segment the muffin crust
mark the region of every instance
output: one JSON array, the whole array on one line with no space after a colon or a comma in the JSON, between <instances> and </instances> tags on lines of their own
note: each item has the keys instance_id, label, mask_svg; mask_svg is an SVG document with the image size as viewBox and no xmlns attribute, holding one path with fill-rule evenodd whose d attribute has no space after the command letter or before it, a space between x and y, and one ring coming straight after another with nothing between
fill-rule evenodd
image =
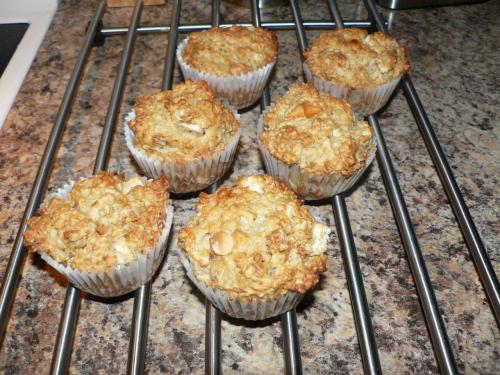
<instances>
[{"instance_id":1,"label":"muffin crust","mask_svg":"<svg viewBox=\"0 0 500 375\"><path fill-rule=\"evenodd\" d=\"M373 131L366 121L356 121L349 104L343 100L335 98L327 93L319 93L311 84L294 84L284 96L276 100L276 104L264 114L264 131L260 134L260 138L265 148L275 157L289 165L298 165L302 170L317 175L326 175L338 173L348 176L364 166L368 155L372 153L373 147L372 143Z\"/></svg>"},{"instance_id":2,"label":"muffin crust","mask_svg":"<svg viewBox=\"0 0 500 375\"><path fill-rule=\"evenodd\" d=\"M387 34L379 32L369 34L365 29L338 29L321 33L311 44L305 54L305 61L312 73L322 79L343 87L355 89L372 88L389 82L407 72L410 66L404 48L393 38Z\"/></svg>"},{"instance_id":3,"label":"muffin crust","mask_svg":"<svg viewBox=\"0 0 500 375\"><path fill-rule=\"evenodd\" d=\"M28 229L25 234L25 242L33 252L45 253L61 264L83 272L95 272L106 271L120 264L124 264L136 260L139 254L144 254L156 244L162 233L166 218L168 202L168 180L164 177L148 182L138 176L127 180L124 175L101 172L94 177L79 180L75 183L66 200L54 196L40 211L40 215L31 218L28 222Z\"/></svg>"},{"instance_id":4,"label":"muffin crust","mask_svg":"<svg viewBox=\"0 0 500 375\"><path fill-rule=\"evenodd\" d=\"M188 162L224 150L235 136L239 128L239 124L235 116L221 101L217 99L205 81L188 81L175 86L173 90L162 92L151 96L139 97L135 106L136 117L128 123L135 135L134 145L142 150L148 155L158 160L172 162Z\"/></svg>"},{"instance_id":5,"label":"muffin crust","mask_svg":"<svg viewBox=\"0 0 500 375\"><path fill-rule=\"evenodd\" d=\"M232 298L275 298L292 291L303 293L319 282L318 273L326 269L326 246L329 230L326 225L316 222L305 207L285 185L274 180L270 175L242 177L235 181L235 188L223 186L214 194L201 193L196 207L198 212L179 233L179 247L187 254L196 277L209 287L222 289Z\"/></svg>"},{"instance_id":6,"label":"muffin crust","mask_svg":"<svg viewBox=\"0 0 500 375\"><path fill-rule=\"evenodd\" d=\"M261 28L236 26L225 28L213 28L203 31L190 33L189 40L183 54L183 59L187 64L200 71L220 76L235 76L251 72L259 69L274 61L277 57L278 51L278 42L275 34L271 31Z\"/></svg>"}]
</instances>

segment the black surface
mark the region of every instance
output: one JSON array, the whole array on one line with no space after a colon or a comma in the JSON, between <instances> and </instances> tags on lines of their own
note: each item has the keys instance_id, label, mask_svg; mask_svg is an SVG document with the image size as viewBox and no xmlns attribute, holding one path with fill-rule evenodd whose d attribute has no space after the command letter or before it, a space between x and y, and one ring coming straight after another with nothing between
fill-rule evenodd
<instances>
[{"instance_id":1,"label":"black surface","mask_svg":"<svg viewBox=\"0 0 500 375\"><path fill-rule=\"evenodd\" d=\"M18 45L22 39L25 33L29 26L29 23L11 23L7 24L0 24L0 77L1 77L14 53Z\"/></svg>"}]
</instances>

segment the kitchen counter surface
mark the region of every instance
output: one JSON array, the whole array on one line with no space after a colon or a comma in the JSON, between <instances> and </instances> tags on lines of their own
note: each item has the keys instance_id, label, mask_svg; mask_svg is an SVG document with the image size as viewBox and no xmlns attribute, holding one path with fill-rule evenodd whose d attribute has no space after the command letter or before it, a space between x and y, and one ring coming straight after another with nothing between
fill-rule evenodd
<instances>
[{"instance_id":1,"label":"kitchen counter surface","mask_svg":"<svg viewBox=\"0 0 500 375\"><path fill-rule=\"evenodd\" d=\"M393 34L407 47L412 64L411 76L455 174L495 268L499 272L499 200L500 22L500 3L492 0L481 4L402 11L391 14ZM381 115L380 120L416 230L460 372L470 374L498 374L500 335L469 253L408 106L400 89ZM376 160L362 181L347 195L346 199L364 279L383 371L388 374L431 374L439 372L413 282ZM63 0L33 65L0 134L0 279L3 275L15 236L49 133L96 1ZM186 277L175 250L178 230L193 213L195 196L175 200L174 230L166 261L153 286L146 367L148 373L203 374L204 363L204 301ZM304 374L351 374L363 372L338 240L334 229L330 239L328 269L317 288L304 299L297 310ZM8 374L41 374L48 372L67 284L36 256L28 255L0 356L0 372ZM54 188L68 180L91 172L124 39L115 35L93 51L48 186ZM133 303L131 294L117 301L99 301L85 295L82 303L71 362L71 374L125 373ZM284 372L280 319L251 323L224 318L222 324L222 364L225 373L271 374ZM126 149L121 125L124 114L130 110L137 96L156 92L160 86L167 39L166 34L139 35L112 149L110 169L140 174ZM279 32L280 52L278 66L270 86L272 98L283 93L292 82L303 79L294 31ZM258 107L241 115L244 132L230 178L263 171L255 134ZM210 2L184 2L181 22L209 22ZM223 21L250 21L250 9L237 1L223 2ZM142 25L169 23L171 7L149 7L144 10ZM300 1L304 19L329 17L324 2ZM344 19L367 17L361 1L339 2ZM127 25L131 10L111 9L104 15L104 25ZM310 210L325 223L335 226L330 205L314 204ZM266 10L264 19L292 18L286 5Z\"/></svg>"}]
</instances>

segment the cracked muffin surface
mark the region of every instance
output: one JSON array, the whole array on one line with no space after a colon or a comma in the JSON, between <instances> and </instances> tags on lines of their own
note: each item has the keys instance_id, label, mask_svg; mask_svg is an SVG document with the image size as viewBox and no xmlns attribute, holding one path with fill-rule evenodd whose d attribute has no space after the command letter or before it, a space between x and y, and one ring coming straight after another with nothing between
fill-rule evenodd
<instances>
[{"instance_id":1,"label":"cracked muffin surface","mask_svg":"<svg viewBox=\"0 0 500 375\"><path fill-rule=\"evenodd\" d=\"M164 228L169 201L168 196L168 180L164 177L154 180L137 177L127 179L124 175L101 172L93 177L77 180L65 199L53 197L41 208L39 216L32 217L28 222L28 228L25 234L25 242L33 252L46 253L58 263L83 272L95 272L106 271L120 264L124 264L136 260L140 254L144 254L157 244Z\"/></svg>"},{"instance_id":2,"label":"cracked muffin surface","mask_svg":"<svg viewBox=\"0 0 500 375\"><path fill-rule=\"evenodd\" d=\"M138 97L135 109L135 117L129 121L129 126L134 133L134 146L143 151L149 156L162 161L183 163L195 160L205 156L210 156L225 149L235 137L239 128L239 123L232 111L226 105L216 97L205 81L187 81L176 85L172 90L161 92L150 96Z\"/></svg>"},{"instance_id":3,"label":"cracked muffin surface","mask_svg":"<svg viewBox=\"0 0 500 375\"><path fill-rule=\"evenodd\" d=\"M410 67L405 50L395 39L386 33L378 32L369 34L365 29L339 29L321 33L312 42L305 54L305 62L314 75L324 80L340 86L355 89L363 89L376 87L389 82L401 76L408 71Z\"/></svg>"},{"instance_id":4,"label":"cracked muffin surface","mask_svg":"<svg viewBox=\"0 0 500 375\"><path fill-rule=\"evenodd\" d=\"M319 281L318 273L326 270L326 248L329 231L327 226L316 221L311 215L308 210L289 188L266 175L240 177L236 180L234 187L223 186L214 194L201 193L196 207L197 213L179 233L179 247L187 254L196 277L211 288L220 289L228 293L230 298L275 298L292 291L304 293Z\"/></svg>"},{"instance_id":5,"label":"cracked muffin surface","mask_svg":"<svg viewBox=\"0 0 500 375\"><path fill-rule=\"evenodd\" d=\"M276 60L278 53L278 43L276 35L272 31L261 28L237 26L230 27L217 27L203 31L190 33L188 42L182 56L186 63L199 71L220 76L235 76L258 70Z\"/></svg>"}]
</instances>

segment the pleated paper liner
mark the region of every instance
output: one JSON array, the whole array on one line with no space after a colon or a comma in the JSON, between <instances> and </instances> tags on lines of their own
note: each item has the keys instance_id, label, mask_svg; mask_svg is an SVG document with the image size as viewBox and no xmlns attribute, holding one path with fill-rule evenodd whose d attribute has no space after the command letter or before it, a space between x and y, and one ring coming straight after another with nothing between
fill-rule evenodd
<instances>
[{"instance_id":1,"label":"pleated paper liner","mask_svg":"<svg viewBox=\"0 0 500 375\"><path fill-rule=\"evenodd\" d=\"M208 287L206 284L196 278L194 274L189 260L182 250L179 250L180 259L184 267L189 278L198 288L210 302L222 312L232 317L250 320L261 320L280 315L296 307L303 298L303 294L296 292L289 292L282 296L274 298L244 298L240 299L236 298L230 298L228 294L222 290Z\"/></svg>"}]
</instances>

